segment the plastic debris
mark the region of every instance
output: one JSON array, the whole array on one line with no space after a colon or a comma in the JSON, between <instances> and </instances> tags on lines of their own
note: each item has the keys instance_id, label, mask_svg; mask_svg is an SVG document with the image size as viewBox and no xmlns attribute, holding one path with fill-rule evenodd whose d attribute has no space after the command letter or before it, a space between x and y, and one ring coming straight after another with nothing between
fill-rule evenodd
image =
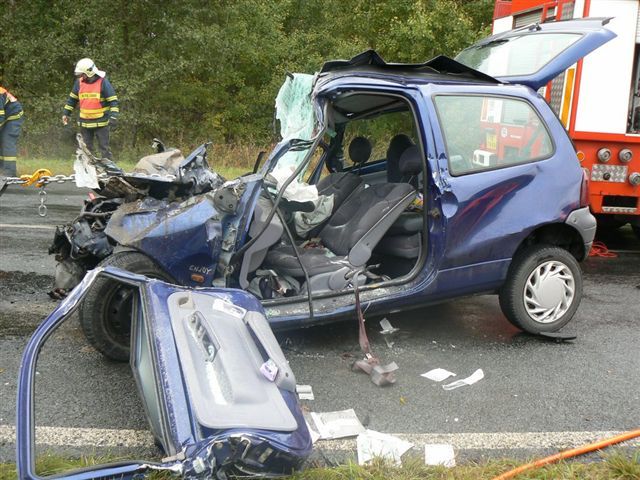
<instances>
[{"instance_id":1,"label":"plastic debris","mask_svg":"<svg viewBox=\"0 0 640 480\"><path fill-rule=\"evenodd\" d=\"M466 385L470 385L475 383L484 378L484 374L482 369L478 369L470 376L464 379L461 379L451 383L442 386L444 390L452 390Z\"/></svg>"},{"instance_id":2,"label":"plastic debris","mask_svg":"<svg viewBox=\"0 0 640 480\"><path fill-rule=\"evenodd\" d=\"M381 334L386 335L394 333L398 331L399 331L399 329L392 326L388 319L384 318L379 322L382 329Z\"/></svg>"},{"instance_id":3,"label":"plastic debris","mask_svg":"<svg viewBox=\"0 0 640 480\"><path fill-rule=\"evenodd\" d=\"M392 462L397 466L401 466L401 456L413 446L413 444L391 435L369 430L367 430L357 437L357 452L359 465L363 465L369 462L375 458L382 458Z\"/></svg>"},{"instance_id":4,"label":"plastic debris","mask_svg":"<svg viewBox=\"0 0 640 480\"><path fill-rule=\"evenodd\" d=\"M432 380L436 382L440 382L452 376L456 376L456 374L447 370L441 368L437 368L429 371L420 375L422 377Z\"/></svg>"},{"instance_id":5,"label":"plastic debris","mask_svg":"<svg viewBox=\"0 0 640 480\"><path fill-rule=\"evenodd\" d=\"M382 334L385 341L388 347L392 348L394 344L391 340L390 342L389 337L393 334L400 330L392 326L387 318L383 318L379 323L382 329L380 333Z\"/></svg>"},{"instance_id":6,"label":"plastic debris","mask_svg":"<svg viewBox=\"0 0 640 480\"><path fill-rule=\"evenodd\" d=\"M300 400L314 400L314 396L311 385L296 385L296 393L297 393Z\"/></svg>"},{"instance_id":7,"label":"plastic debris","mask_svg":"<svg viewBox=\"0 0 640 480\"><path fill-rule=\"evenodd\" d=\"M321 413L313 412L310 413L321 439L334 439L355 436L365 432L365 429L352 408L347 410Z\"/></svg>"},{"instance_id":8,"label":"plastic debris","mask_svg":"<svg viewBox=\"0 0 640 480\"><path fill-rule=\"evenodd\" d=\"M425 464L435 466L455 467L455 453L452 445L448 444L425 444Z\"/></svg>"}]
</instances>

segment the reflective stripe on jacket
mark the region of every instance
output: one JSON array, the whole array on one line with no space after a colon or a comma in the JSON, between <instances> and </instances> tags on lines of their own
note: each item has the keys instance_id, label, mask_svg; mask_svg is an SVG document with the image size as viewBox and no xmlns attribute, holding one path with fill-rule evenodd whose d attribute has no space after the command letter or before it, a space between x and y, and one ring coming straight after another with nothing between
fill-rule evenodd
<instances>
[{"instance_id":1,"label":"reflective stripe on jacket","mask_svg":"<svg viewBox=\"0 0 640 480\"><path fill-rule=\"evenodd\" d=\"M118 104L118 100L114 90L109 81L106 77L102 78L98 77L89 81L77 79L64 107L64 114L70 116L77 104L79 104L80 116L78 124L82 127L87 128L95 128L107 126L111 118L116 118L119 112Z\"/></svg>"},{"instance_id":2,"label":"reflective stripe on jacket","mask_svg":"<svg viewBox=\"0 0 640 480\"><path fill-rule=\"evenodd\" d=\"M24 112L23 111L22 106L10 92L3 87L0 86L0 127L9 121L16 120L22 117Z\"/></svg>"}]
</instances>

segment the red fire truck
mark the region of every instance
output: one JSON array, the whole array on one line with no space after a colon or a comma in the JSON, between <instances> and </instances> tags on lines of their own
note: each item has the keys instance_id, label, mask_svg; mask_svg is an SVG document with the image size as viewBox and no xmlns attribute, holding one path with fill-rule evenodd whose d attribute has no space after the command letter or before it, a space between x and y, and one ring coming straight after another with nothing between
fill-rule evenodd
<instances>
[{"instance_id":1,"label":"red fire truck","mask_svg":"<svg viewBox=\"0 0 640 480\"><path fill-rule=\"evenodd\" d=\"M566 128L574 142L583 166L590 171L590 206L601 227L617 227L629 222L640 239L640 0L496 0L494 14L493 32L498 33L534 23L586 17L613 17L606 26L618 36L571 67L540 91L550 104Z\"/></svg>"}]
</instances>

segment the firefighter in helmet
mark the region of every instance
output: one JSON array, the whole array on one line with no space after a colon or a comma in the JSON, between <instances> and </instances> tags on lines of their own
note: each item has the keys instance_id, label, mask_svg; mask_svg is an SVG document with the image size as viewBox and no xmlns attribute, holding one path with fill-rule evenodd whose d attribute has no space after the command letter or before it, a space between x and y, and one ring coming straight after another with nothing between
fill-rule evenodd
<instances>
[{"instance_id":1,"label":"firefighter in helmet","mask_svg":"<svg viewBox=\"0 0 640 480\"><path fill-rule=\"evenodd\" d=\"M118 100L114 88L108 80L104 71L99 70L90 58L83 58L77 62L74 72L76 77L73 87L66 102L62 119L64 125L68 124L69 118L77 104L79 103L79 119L78 123L84 141L89 149L93 151L94 139L97 139L99 149L102 158L113 159L109 144L110 131L116 127L119 111Z\"/></svg>"},{"instance_id":2,"label":"firefighter in helmet","mask_svg":"<svg viewBox=\"0 0 640 480\"><path fill-rule=\"evenodd\" d=\"M0 85L0 175L16 176L17 143L18 139L24 119L22 106L12 94Z\"/></svg>"}]
</instances>

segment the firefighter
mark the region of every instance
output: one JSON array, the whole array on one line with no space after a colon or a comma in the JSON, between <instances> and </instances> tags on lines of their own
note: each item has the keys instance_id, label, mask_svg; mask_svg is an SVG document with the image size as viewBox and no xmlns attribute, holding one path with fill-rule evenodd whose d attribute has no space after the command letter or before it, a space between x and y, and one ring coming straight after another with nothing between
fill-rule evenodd
<instances>
[{"instance_id":1,"label":"firefighter","mask_svg":"<svg viewBox=\"0 0 640 480\"><path fill-rule=\"evenodd\" d=\"M11 176L16 176L17 141L20 134L22 124L24 120L22 106L12 94L0 85L0 174Z\"/></svg>"},{"instance_id":2,"label":"firefighter","mask_svg":"<svg viewBox=\"0 0 640 480\"><path fill-rule=\"evenodd\" d=\"M79 102L79 119L78 123L84 141L89 149L93 151L94 139L97 139L100 152L102 158L113 159L109 144L110 131L116 127L119 110L117 96L104 71L99 70L91 59L83 58L77 62L74 72L76 79L65 105L62 119L63 125L67 126L71 113Z\"/></svg>"}]
</instances>

